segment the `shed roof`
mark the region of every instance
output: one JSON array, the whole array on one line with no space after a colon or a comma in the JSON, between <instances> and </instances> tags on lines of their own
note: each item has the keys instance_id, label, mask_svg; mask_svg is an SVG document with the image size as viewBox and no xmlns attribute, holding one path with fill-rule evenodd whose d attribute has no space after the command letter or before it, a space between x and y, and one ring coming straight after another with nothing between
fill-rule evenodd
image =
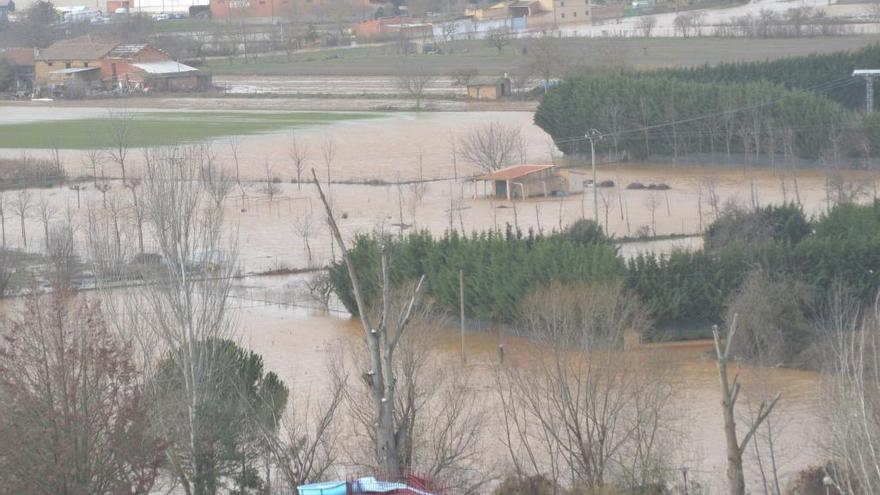
<instances>
[{"instance_id":1,"label":"shed roof","mask_svg":"<svg viewBox=\"0 0 880 495\"><path fill-rule=\"evenodd\" d=\"M468 83L467 86L491 86L499 84L505 81L510 78L502 77L480 76L472 78Z\"/></svg>"},{"instance_id":2,"label":"shed roof","mask_svg":"<svg viewBox=\"0 0 880 495\"><path fill-rule=\"evenodd\" d=\"M545 170L554 168L554 165L521 164L523 165L516 165L500 169L474 178L473 180L483 180L487 181L504 180L512 180L521 178L531 174Z\"/></svg>"},{"instance_id":3,"label":"shed roof","mask_svg":"<svg viewBox=\"0 0 880 495\"><path fill-rule=\"evenodd\" d=\"M151 62L135 63L131 65L149 74L158 75L167 75L179 73L198 72L199 70L195 68L172 60L166 61Z\"/></svg>"},{"instance_id":4,"label":"shed roof","mask_svg":"<svg viewBox=\"0 0 880 495\"><path fill-rule=\"evenodd\" d=\"M69 68L58 70L48 72L51 74L71 74L99 70L99 67L83 67L81 68Z\"/></svg>"}]
</instances>

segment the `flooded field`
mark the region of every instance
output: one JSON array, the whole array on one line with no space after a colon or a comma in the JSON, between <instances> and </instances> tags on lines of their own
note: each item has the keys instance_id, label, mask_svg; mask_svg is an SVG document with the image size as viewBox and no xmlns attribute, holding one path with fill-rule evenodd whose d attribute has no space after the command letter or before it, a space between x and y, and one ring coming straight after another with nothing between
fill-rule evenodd
<instances>
[{"instance_id":1,"label":"flooded field","mask_svg":"<svg viewBox=\"0 0 880 495\"><path fill-rule=\"evenodd\" d=\"M214 77L213 84L232 94L264 94L357 96L372 95L396 95L400 93L400 82L393 77L370 77L344 78L328 76L258 76L260 77L227 75ZM425 94L432 96L461 97L466 95L466 86L458 85L451 77L438 77L431 81L425 89Z\"/></svg>"},{"instance_id":2,"label":"flooded field","mask_svg":"<svg viewBox=\"0 0 880 495\"><path fill-rule=\"evenodd\" d=\"M560 158L551 148L549 136L532 124L529 112L384 113L378 118L348 121L297 130L297 139L306 149L306 178L313 167L321 181L332 180L329 190L344 232L348 235L380 229L395 232L426 228L439 234L450 227L467 231L511 226L545 232L562 227L576 220L594 217L592 191L565 197L509 201L484 195L492 190L463 179L480 171L453 152L453 142L474 128L495 121L522 128L528 163L547 163ZM657 234L698 234L711 222L715 211L727 204L752 205L800 201L808 215L817 215L826 208L827 175L821 169L790 172L724 167L613 164L600 166L599 181L612 180L616 186L597 189L599 223L617 237ZM297 176L290 155L290 134L282 132L241 137L238 152L241 187L236 186L225 201L228 224L242 246L240 257L246 273L283 267L298 268L323 264L333 255L314 185L290 183ZM74 221L83 224L89 208L104 210L104 199L114 201L124 225L130 226L129 192L120 181L107 181L111 188L103 193L87 182L80 191L64 188L32 191L35 205L44 196L52 205L58 220L68 208ZM211 144L217 163L232 175L236 172L229 139L216 139ZM864 200L874 195L876 178L871 172L847 172L843 178L860 188ZM66 169L73 176L88 172L82 151L62 150ZM27 248L41 250L41 223L35 212L24 223L33 236ZM65 108L58 112L56 118L76 118L105 111L97 108ZM7 245L24 247L17 222L6 220ZM682 240L652 245L651 249L693 248L694 241ZM104 156L98 175L118 177L117 166ZM669 190L633 190L626 187L635 182L665 184ZM135 149L129 157L129 176L137 176L142 155ZM10 118L22 120L44 117L44 112L14 111ZM266 193L266 177L279 181L276 193L270 198ZM623 246L622 253L630 256L644 250L638 244ZM14 156L22 150L1 150L2 155ZM421 179L431 181L420 184L394 184ZM33 157L47 152L29 151Z\"/></svg>"},{"instance_id":3,"label":"flooded field","mask_svg":"<svg viewBox=\"0 0 880 495\"><path fill-rule=\"evenodd\" d=\"M453 142L471 129L495 120L521 127L527 144L526 161L544 163L558 159L546 134L532 124L529 112L431 113L389 113L373 119L347 121L297 131L298 140L308 148L308 165L326 185L345 237L378 229L396 233L425 228L438 234L450 228L468 231L512 226L546 232L595 215L608 232L620 238L642 234L699 234L724 204L777 204L787 201L800 201L808 215L817 215L826 208L827 175L821 170L790 172L733 168L659 165L603 165L597 174L600 181L612 180L615 186L597 189L599 210L594 213L592 193L517 201L486 197L483 188L463 179L479 171L453 154ZM290 183L296 173L289 155L290 135L284 132L243 137L238 157L242 185L234 187L224 204L230 236L237 240L243 273L324 265L334 256L314 185ZM253 277L242 280L233 293L243 344L262 354L267 365L298 392L318 396L328 389L327 357L333 344L360 340L359 324L335 306L330 312L315 312L301 294L301 277ZM680 383L682 442L692 446L681 463L699 480L711 483L722 478L724 459L717 377L714 362L707 358L708 342L654 349L670 359ZM44 222L36 205L47 204L53 223L69 218L75 226L81 246L85 246L89 211L116 219L128 250L134 245L134 221L129 190L117 179L98 183L84 182L82 190L63 188L29 190L34 207L24 219L28 242L26 247L17 217L7 210L4 225L7 246L34 251L44 250ZM784 394L778 413L786 418L779 437L781 472L788 476L816 460L814 434L821 427L815 398L820 376L814 373L781 369L742 370L747 391L780 391ZM489 331L467 334L467 353L479 376L485 376L496 362L499 342L509 351L511 366L535 352L534 344ZM620 252L628 258L644 252L699 248L699 236L658 241L622 243ZM452 359L459 353L457 331L444 327L433 329L439 339L435 351ZM843 180L861 189L864 200L873 196L877 177L867 172L847 172ZM218 139L211 144L219 163L232 174L235 162L228 140ZM72 176L87 171L79 151L62 150L65 164ZM63 108L56 118L79 118L102 114L103 108ZM44 113L18 110L3 115L18 122L44 118ZM488 455L504 460L504 449L490 433ZM479 383L490 411L497 399L487 381ZM666 184L669 190L626 189L629 183ZM266 176L281 180L273 197L266 195ZM104 175L118 175L113 163L103 160ZM130 168L136 176L140 154L134 151ZM3 199L11 202L18 193L6 191ZM21 150L4 150L2 154L13 156ZM422 179L430 182L392 184Z\"/></svg>"},{"instance_id":4,"label":"flooded field","mask_svg":"<svg viewBox=\"0 0 880 495\"><path fill-rule=\"evenodd\" d=\"M358 343L363 336L358 321L337 313L311 312L298 306L295 298L281 295L296 288L301 279L295 276L244 280L236 293L237 303L241 304L242 342L262 354L267 365L298 390L306 390L318 398L329 389L330 378L326 368L331 353L342 343ZM674 427L679 429L679 441L688 448L676 454L676 462L689 470L690 476L717 493L725 465L717 373L714 361L708 358L709 342L697 342L683 345L647 346L627 353L661 352L677 381L676 401L681 407ZM819 374L795 370L742 368L738 371L745 386L740 424L745 424L749 404L755 406L761 394L781 392L783 396L776 418L785 418L777 423L778 457L783 485L793 473L817 460L815 433L822 429L816 397L820 384ZM504 344L507 366L518 366L529 363L536 351L535 343L490 331L467 333L466 350L471 371L477 375L481 400L492 415L490 424L500 428L498 399L491 387L491 373L498 363L498 345ZM442 327L431 330L436 339L434 350L454 365L461 351L458 329ZM487 459L496 458L504 466L506 452L495 432L487 434ZM761 477L754 470L746 475L755 484ZM275 300L275 304L254 307L256 301Z\"/></svg>"}]
</instances>

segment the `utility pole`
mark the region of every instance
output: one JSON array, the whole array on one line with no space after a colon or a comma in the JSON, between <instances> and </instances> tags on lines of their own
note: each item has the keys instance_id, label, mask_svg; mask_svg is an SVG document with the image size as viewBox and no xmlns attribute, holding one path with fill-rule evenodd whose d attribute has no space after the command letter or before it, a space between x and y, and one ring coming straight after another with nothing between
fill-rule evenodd
<instances>
[{"instance_id":1,"label":"utility pole","mask_svg":"<svg viewBox=\"0 0 880 495\"><path fill-rule=\"evenodd\" d=\"M599 225L598 212L597 179L597 175L595 155L595 140L601 140L603 136L597 129L590 129L585 138L589 140L591 152L592 175L592 179L594 214L594 222Z\"/></svg>"},{"instance_id":2,"label":"utility pole","mask_svg":"<svg viewBox=\"0 0 880 495\"><path fill-rule=\"evenodd\" d=\"M880 70L870 69L858 69L853 71L852 76L855 77L864 77L866 84L866 114L872 113L874 108L873 102L874 98L873 84L875 78L880 77Z\"/></svg>"}]
</instances>

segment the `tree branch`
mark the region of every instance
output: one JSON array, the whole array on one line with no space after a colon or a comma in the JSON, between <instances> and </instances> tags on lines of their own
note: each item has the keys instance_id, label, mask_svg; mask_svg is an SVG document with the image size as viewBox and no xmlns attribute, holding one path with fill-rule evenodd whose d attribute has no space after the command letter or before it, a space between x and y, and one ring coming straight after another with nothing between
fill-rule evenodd
<instances>
[{"instance_id":1,"label":"tree branch","mask_svg":"<svg viewBox=\"0 0 880 495\"><path fill-rule=\"evenodd\" d=\"M329 225L334 238L340 249L352 283L352 287L356 301L360 318L365 331L368 335L373 328L370 323L367 311L367 306L364 300L363 295L357 274L341 235L330 206L322 189L314 168L312 168L313 181L319 193L320 198L326 210Z\"/></svg>"}]
</instances>

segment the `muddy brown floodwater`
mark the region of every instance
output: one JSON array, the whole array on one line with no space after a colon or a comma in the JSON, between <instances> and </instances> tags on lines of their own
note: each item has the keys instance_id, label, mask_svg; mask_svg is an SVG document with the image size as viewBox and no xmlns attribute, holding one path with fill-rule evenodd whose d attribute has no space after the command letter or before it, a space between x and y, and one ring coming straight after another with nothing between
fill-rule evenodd
<instances>
[{"instance_id":1,"label":"muddy brown floodwater","mask_svg":"<svg viewBox=\"0 0 880 495\"><path fill-rule=\"evenodd\" d=\"M320 397L329 388L328 357L338 343L360 343L362 335L358 321L340 313L329 314L292 307L296 299L282 297L275 300L285 303L253 307L253 301L266 300L266 294L281 294L300 283L299 276L286 277L264 277L244 280L237 296L241 302L242 342L263 355L267 365L298 391ZM676 398L679 408L675 422L682 451L676 454L676 462L689 470L691 479L697 479L715 493L720 492L725 464L725 456L717 372L714 361L707 357L711 344L704 342L648 346L627 352L659 352L667 360L679 385ZM821 385L818 373L775 368L769 369L739 368L745 393L741 401L741 430L746 425L749 403L754 408L761 395L782 392L782 399L775 415L778 462L783 486L795 472L820 459L815 441L821 429L817 397ZM467 332L466 347L469 364L475 367L482 401L492 414L497 414L497 398L491 387L490 369L497 363L499 342L504 344L508 367L526 362L541 349L532 341L500 335L496 331ZM437 337L434 351L454 362L460 353L459 332L453 328L442 327L432 330ZM495 433L500 419L494 415L486 438L487 446L486 458L504 463L506 452ZM747 473L751 483L758 483L760 474L754 470Z\"/></svg>"},{"instance_id":2,"label":"muddy brown floodwater","mask_svg":"<svg viewBox=\"0 0 880 495\"><path fill-rule=\"evenodd\" d=\"M473 184L451 178L476 173L475 167L460 160L453 166L451 136L462 137L469 129L496 120L522 127L528 144L527 162L550 161L549 136L532 124L529 112L389 113L375 119L344 122L297 131L309 150L308 166L316 168L320 180L328 178L320 146L332 139L334 151L329 174L333 181L378 179L387 180L438 179L422 186L332 184L328 189L345 237L381 228L392 232L423 228L439 234L451 226L471 231L512 225L545 232L593 214L591 194L511 202L483 197L481 187L475 199ZM626 164L601 166L599 180L614 180L616 187L600 189L598 218L609 232L619 237L649 230L659 234L697 234L712 221L713 202L775 204L798 199L810 216L826 209L826 175L819 169L787 173L737 168ZM259 182L248 182L224 202L230 234L237 240L243 271L249 273L280 267L297 268L325 264L331 257L330 241L314 186L289 183L295 173L288 157L287 133L243 137L241 164L244 178L260 181L267 158L281 181L279 193L270 201ZM301 281L287 277L247 278L237 292L242 343L263 355L269 368L279 373L299 393L322 394L329 380L326 368L327 346L334 342L360 340L359 326L344 313L319 314L290 304L293 299L276 300L268 296L295 287ZM713 362L704 357L709 346L702 344L657 349L672 360L680 377L688 449L686 463L698 479L710 482L722 479L724 460L717 378ZM788 476L816 460L814 440L821 428L815 399L820 377L814 373L779 369L743 370L744 383L754 391L759 383L784 394L778 417L784 418L779 439L782 472ZM76 192L67 188L32 190L36 201L45 198L56 211L54 222L62 220L66 210L79 229L81 246L85 246L87 209L105 213L100 192L89 183L78 206ZM488 332L468 334L468 353L478 366L487 366L496 358L498 334ZM114 180L108 196L120 205L116 213L126 245L133 250L135 239L127 189ZM699 248L699 237L659 242L624 244L620 250L626 257L647 251ZM28 250L43 250L42 225L35 214L25 221L29 236ZM441 337L437 352L455 356L457 336L451 329L437 328ZM23 248L17 219L6 213L6 236L9 247ZM873 193L877 177L866 172L846 172L845 178L864 185L867 200ZM232 170L228 141L221 139L213 142L220 164ZM102 109L63 108L59 119L101 114ZM668 184L668 191L629 190L624 187L633 182ZM63 152L72 175L80 170L80 151ZM506 344L525 353L536 351L533 344L512 339ZM22 121L42 116L21 111L6 115ZM493 454L503 459L503 449L491 442ZM486 404L494 401L486 383ZM0 154L16 154L20 150L3 150ZM148 239L146 250L155 250Z\"/></svg>"}]
</instances>

